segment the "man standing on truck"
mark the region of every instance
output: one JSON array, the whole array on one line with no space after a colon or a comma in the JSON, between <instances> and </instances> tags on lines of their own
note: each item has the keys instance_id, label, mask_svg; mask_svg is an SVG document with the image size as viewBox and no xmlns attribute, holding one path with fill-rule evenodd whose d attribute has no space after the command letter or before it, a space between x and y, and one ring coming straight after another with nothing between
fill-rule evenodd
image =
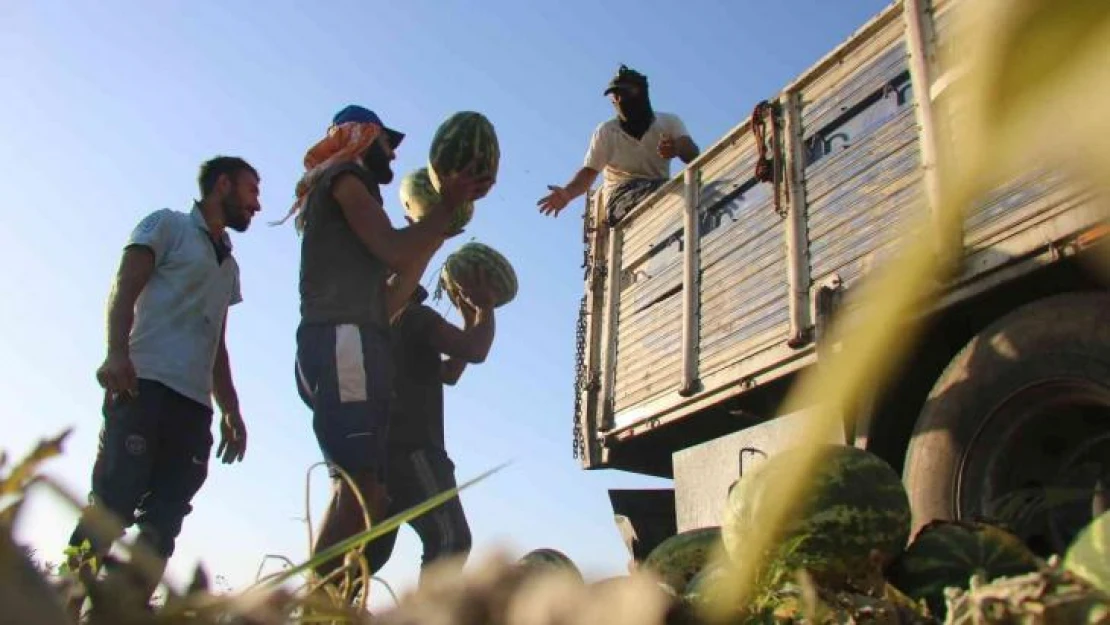
<instances>
[{"instance_id":1,"label":"man standing on truck","mask_svg":"<svg viewBox=\"0 0 1110 625\"><path fill-rule=\"evenodd\" d=\"M676 114L654 111L650 100L647 76L622 65L604 92L610 99L617 113L615 117L598 125L593 133L583 165L565 187L547 186L551 193L538 201L541 213L556 216L569 202L588 191L600 172L604 172L603 194L609 225L613 226L633 207L670 178L670 160L677 156L687 165L699 155L699 149L689 135L682 120Z\"/></svg>"},{"instance_id":2,"label":"man standing on truck","mask_svg":"<svg viewBox=\"0 0 1110 625\"><path fill-rule=\"evenodd\" d=\"M244 232L259 209L259 174L241 157L219 156L202 164L199 176L200 198L188 213L165 208L152 212L139 222L126 243L108 304L107 355L95 375L105 392L102 408L104 417L92 477L90 506L114 513L126 528L134 524L140 528L139 539L152 548L163 570L173 551L185 517L192 511L191 500L206 481L211 444L212 394L221 409L219 456L225 465L244 459L247 437L232 376L225 338L228 308L242 301L239 270L226 229ZM73 571L93 556L99 561L112 547L94 536L87 524L87 509L68 541L73 550L67 559ZM140 579L141 601L148 601L162 575L159 569L158 578Z\"/></svg>"},{"instance_id":3,"label":"man standing on truck","mask_svg":"<svg viewBox=\"0 0 1110 625\"><path fill-rule=\"evenodd\" d=\"M490 181L465 175L445 179L441 189L442 203L424 219L400 229L393 228L383 207L380 187L394 178L390 163L404 135L385 126L373 111L353 104L336 113L326 137L311 148L304 157L306 172L296 186L296 201L290 212L302 236L300 274L301 320L296 335L295 375L300 396L313 412L313 430L331 473L334 490L313 549L314 554L365 529L362 507L337 469L347 473L357 485L373 521L383 519L385 449L391 390L390 320L408 299L430 259L446 239L455 207L479 197ZM316 568L319 575L326 576L342 563L335 557Z\"/></svg>"},{"instance_id":4,"label":"man standing on truck","mask_svg":"<svg viewBox=\"0 0 1110 625\"><path fill-rule=\"evenodd\" d=\"M395 515L457 486L453 463L445 447L443 386L456 384L468 364L482 364L488 355L495 334L494 293L484 274L480 271L463 286L460 297L449 294L449 298L462 316L463 328L459 329L424 302L428 294L422 287L417 287L409 302L393 321L394 401L391 411L386 489L390 499L387 516ZM455 556L461 566L471 548L471 534L461 502L457 496L410 522L423 546L422 571L437 560ZM381 569L391 557L396 537L396 530L368 544L364 550L372 573Z\"/></svg>"}]
</instances>

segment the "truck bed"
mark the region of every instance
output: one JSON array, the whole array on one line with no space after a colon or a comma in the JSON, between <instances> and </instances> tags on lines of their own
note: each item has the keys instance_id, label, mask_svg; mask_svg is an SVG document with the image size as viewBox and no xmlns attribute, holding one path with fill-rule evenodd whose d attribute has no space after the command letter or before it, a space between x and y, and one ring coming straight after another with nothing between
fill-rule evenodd
<instances>
[{"instance_id":1,"label":"truck bed","mask_svg":"<svg viewBox=\"0 0 1110 625\"><path fill-rule=\"evenodd\" d=\"M922 76L912 71L914 50L908 42L903 2L895 2L771 99L781 107L782 174L777 185L755 180L757 148L750 119L742 121L611 230L603 225L603 198L590 194L586 214L587 276L580 334L576 420L581 462L585 468L631 468L613 460L612 452L659 428L782 379L817 362L817 331L822 318L818 296L823 290L848 294L872 269L897 252L900 237L913 236L905 227L929 211L923 162ZM1053 172L1031 171L985 197L963 224L964 272L949 285L943 305L949 305L1050 258L1054 244L1098 222L1085 192ZM921 21L930 58L955 58L950 1L928 3ZM952 141L957 167L959 138L945 133L946 121L960 112L959 103L945 101L935 111L931 129L940 141ZM933 96L959 69L931 59Z\"/></svg>"}]
</instances>

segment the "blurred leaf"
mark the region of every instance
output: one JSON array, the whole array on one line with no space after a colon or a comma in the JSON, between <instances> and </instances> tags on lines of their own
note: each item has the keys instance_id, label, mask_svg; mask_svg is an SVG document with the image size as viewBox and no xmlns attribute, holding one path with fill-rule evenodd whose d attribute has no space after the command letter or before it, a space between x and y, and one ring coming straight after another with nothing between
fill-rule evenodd
<instances>
[{"instance_id":1,"label":"blurred leaf","mask_svg":"<svg viewBox=\"0 0 1110 625\"><path fill-rule=\"evenodd\" d=\"M1070 547L1065 555L1064 562L1065 569L1086 580L1110 596L1110 511L1103 513L1092 521L1080 534Z\"/></svg>"},{"instance_id":2,"label":"blurred leaf","mask_svg":"<svg viewBox=\"0 0 1110 625\"><path fill-rule=\"evenodd\" d=\"M1055 165L1066 164L1085 174L1092 183L1106 186L1110 172L1110 117L1104 114L1110 107L1110 2L1102 0L981 0L967 3L968 32L975 33L966 88L974 111L963 131L977 138L968 145L994 180L1038 160Z\"/></svg>"},{"instance_id":3,"label":"blurred leaf","mask_svg":"<svg viewBox=\"0 0 1110 625\"><path fill-rule=\"evenodd\" d=\"M54 438L40 441L32 452L12 469L10 473L0 479L0 497L21 494L26 484L34 475L41 463L62 453L62 444L72 431L70 427Z\"/></svg>"}]
</instances>

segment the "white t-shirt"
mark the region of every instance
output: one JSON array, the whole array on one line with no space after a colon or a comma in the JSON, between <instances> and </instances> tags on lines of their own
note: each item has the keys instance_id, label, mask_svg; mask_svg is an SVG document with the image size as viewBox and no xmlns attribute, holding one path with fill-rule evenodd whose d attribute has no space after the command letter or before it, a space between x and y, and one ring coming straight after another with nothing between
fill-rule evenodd
<instances>
[{"instance_id":1,"label":"white t-shirt","mask_svg":"<svg viewBox=\"0 0 1110 625\"><path fill-rule=\"evenodd\" d=\"M603 173L603 189L606 195L615 185L637 178L670 178L670 160L658 156L658 145L663 135L667 134L674 140L689 133L678 115L656 111L653 123L639 141L621 130L619 119L613 118L598 125L593 133L584 161L584 166Z\"/></svg>"},{"instance_id":2,"label":"white t-shirt","mask_svg":"<svg viewBox=\"0 0 1110 625\"><path fill-rule=\"evenodd\" d=\"M221 240L229 253L219 262L205 222L198 208L194 207L189 213L164 208L148 214L131 233L127 244L147 247L154 253L154 272L137 300L134 322L130 338L130 355L138 377L154 380L211 409L213 367L228 308L242 301L239 266L231 252L231 241L225 231Z\"/></svg>"}]
</instances>

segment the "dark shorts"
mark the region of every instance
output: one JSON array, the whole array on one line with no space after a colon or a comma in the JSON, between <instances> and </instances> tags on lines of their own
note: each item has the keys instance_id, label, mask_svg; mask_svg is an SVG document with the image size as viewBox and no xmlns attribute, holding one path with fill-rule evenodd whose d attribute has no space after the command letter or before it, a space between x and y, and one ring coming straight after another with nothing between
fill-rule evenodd
<instances>
[{"instance_id":1,"label":"dark shorts","mask_svg":"<svg viewBox=\"0 0 1110 625\"><path fill-rule=\"evenodd\" d=\"M105 399L97 452L93 470L90 502L99 504L119 516L125 527L137 525L159 554L167 558L172 555L184 519L192 510L191 501L206 480L213 438L211 432L212 410L158 382L139 378L137 397ZM71 537L70 545L80 545L87 536L80 525Z\"/></svg>"},{"instance_id":2,"label":"dark shorts","mask_svg":"<svg viewBox=\"0 0 1110 625\"><path fill-rule=\"evenodd\" d=\"M431 447L412 450L391 450L389 454L386 483L390 502L385 518L396 515L456 486L455 466L444 450ZM444 503L414 519L409 523L420 539L423 548L422 565L427 566L441 558L468 554L471 548L471 532L459 497L455 496ZM372 574L378 571L389 561L398 532L394 530L367 544L364 551Z\"/></svg>"},{"instance_id":3,"label":"dark shorts","mask_svg":"<svg viewBox=\"0 0 1110 625\"><path fill-rule=\"evenodd\" d=\"M387 333L371 326L306 324L299 327L297 333L296 380L300 396L313 413L313 427L320 448L327 462L351 474L373 473L380 476L384 468L384 455L391 393L389 337Z\"/></svg>"}]
</instances>

